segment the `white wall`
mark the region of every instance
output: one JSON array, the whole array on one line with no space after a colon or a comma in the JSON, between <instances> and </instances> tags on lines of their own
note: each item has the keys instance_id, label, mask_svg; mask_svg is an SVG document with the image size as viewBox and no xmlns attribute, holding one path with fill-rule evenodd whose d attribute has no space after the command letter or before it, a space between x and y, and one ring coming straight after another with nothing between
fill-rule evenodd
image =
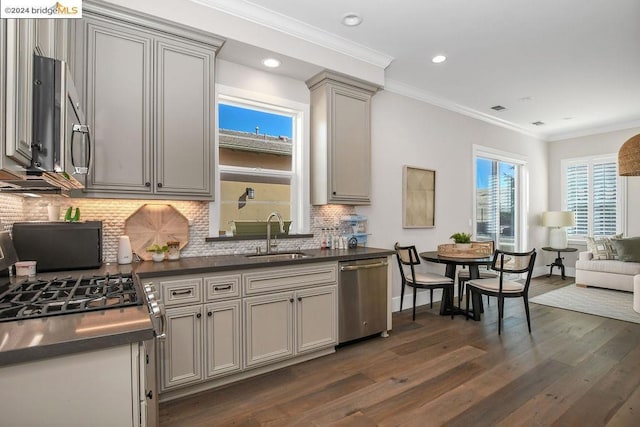
<instances>
[{"instance_id":1,"label":"white wall","mask_svg":"<svg viewBox=\"0 0 640 427\"><path fill-rule=\"evenodd\" d=\"M436 250L438 244L450 242L449 236L456 231L470 231L473 208L473 171L472 145L476 144L516 154L527 158L529 174L529 198L528 227L526 231L527 247L541 248L546 237L542 228L537 225L539 215L547 209L547 144L530 137L400 95L382 90L374 96L372 103L372 206L357 208L358 212L368 216L371 235L369 239L370 246L392 248L396 241L415 244L420 251ZM431 229L402 229L402 174L404 165L436 170L436 226ZM399 275L394 264L394 297L400 294Z\"/></svg>"},{"instance_id":2,"label":"white wall","mask_svg":"<svg viewBox=\"0 0 640 427\"><path fill-rule=\"evenodd\" d=\"M216 59L216 63L215 78L216 84L221 84L264 95L290 100L308 105L310 102L310 93L305 83L301 81L230 62L218 59Z\"/></svg>"},{"instance_id":3,"label":"white wall","mask_svg":"<svg viewBox=\"0 0 640 427\"><path fill-rule=\"evenodd\" d=\"M561 160L566 159L597 155L617 153L622 144L631 137L640 133L640 127L623 130L562 140L549 143L549 191L549 210L560 210L562 206L561 193L562 189L561 174ZM640 236L640 194L640 177L626 177L627 190L626 231L626 236ZM565 264L573 268L578 254L565 254ZM585 245L571 245L581 250L586 250Z\"/></svg>"}]
</instances>

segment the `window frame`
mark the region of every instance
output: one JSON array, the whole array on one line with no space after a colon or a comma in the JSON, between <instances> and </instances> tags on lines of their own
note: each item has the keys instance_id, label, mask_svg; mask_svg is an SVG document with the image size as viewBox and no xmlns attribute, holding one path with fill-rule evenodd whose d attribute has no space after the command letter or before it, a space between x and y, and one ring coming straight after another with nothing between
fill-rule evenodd
<instances>
[{"instance_id":1,"label":"window frame","mask_svg":"<svg viewBox=\"0 0 640 427\"><path fill-rule=\"evenodd\" d=\"M626 221L626 205L627 201L626 180L617 173L618 163L618 158L617 153L604 154L562 159L561 162L561 202L562 210L567 210L567 171L570 166L579 165L587 165L588 194L587 198L588 202L587 219L587 235L568 235L569 244L586 244L586 238L593 235L593 170L594 164L601 163L614 163L616 167L616 230L615 234L626 233L627 224Z\"/></svg>"},{"instance_id":2,"label":"window frame","mask_svg":"<svg viewBox=\"0 0 640 427\"><path fill-rule=\"evenodd\" d=\"M292 134L292 172L254 168L249 175L267 177L282 178L290 176L291 194L291 233L306 233L309 229L309 220L310 210L309 193L303 190L308 187L309 179L309 123L310 109L309 105L287 99L241 89L216 83L215 110L215 145L214 178L215 196L214 201L209 203L209 237L218 237L218 231L220 227L220 210L221 206L220 193L221 176L225 173L236 174L242 174L249 169L233 166L219 165L219 126L218 107L220 103L255 109L272 113L292 116L294 123L294 128Z\"/></svg>"},{"instance_id":3,"label":"window frame","mask_svg":"<svg viewBox=\"0 0 640 427\"><path fill-rule=\"evenodd\" d=\"M473 185L472 189L473 197L472 219L473 229L473 235L477 235L477 159L481 158L514 164L518 167L514 176L516 184L515 203L516 220L515 223L514 237L519 236L516 240L516 251L521 251L528 247L528 223L527 221L529 209L529 182L528 161L527 157L517 154L475 144L472 149L472 163Z\"/></svg>"}]
</instances>

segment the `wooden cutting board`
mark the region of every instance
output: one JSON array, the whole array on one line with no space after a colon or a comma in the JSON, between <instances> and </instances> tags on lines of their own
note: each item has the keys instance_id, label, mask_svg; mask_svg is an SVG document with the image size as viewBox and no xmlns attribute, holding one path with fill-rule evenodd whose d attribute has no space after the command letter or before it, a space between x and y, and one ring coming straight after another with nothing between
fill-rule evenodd
<instances>
[{"instance_id":1,"label":"wooden cutting board","mask_svg":"<svg viewBox=\"0 0 640 427\"><path fill-rule=\"evenodd\" d=\"M161 246L166 245L168 241L180 241L180 249L184 248L188 243L189 231L189 223L187 218L171 205L161 204L145 204L125 220L125 234L129 236L133 252L137 254L142 260L151 260L152 253L146 251L147 247L157 244Z\"/></svg>"}]
</instances>

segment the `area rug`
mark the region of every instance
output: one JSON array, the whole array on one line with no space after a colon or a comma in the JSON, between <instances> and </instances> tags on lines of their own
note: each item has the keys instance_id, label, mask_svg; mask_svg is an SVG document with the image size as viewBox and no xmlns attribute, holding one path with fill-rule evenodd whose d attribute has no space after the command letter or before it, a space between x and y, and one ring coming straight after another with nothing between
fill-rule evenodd
<instances>
[{"instance_id":1,"label":"area rug","mask_svg":"<svg viewBox=\"0 0 640 427\"><path fill-rule=\"evenodd\" d=\"M633 293L627 292L595 288L588 288L578 287L573 284L537 296L530 299L530 302L579 312L636 323L640 323L640 313L633 311Z\"/></svg>"}]
</instances>

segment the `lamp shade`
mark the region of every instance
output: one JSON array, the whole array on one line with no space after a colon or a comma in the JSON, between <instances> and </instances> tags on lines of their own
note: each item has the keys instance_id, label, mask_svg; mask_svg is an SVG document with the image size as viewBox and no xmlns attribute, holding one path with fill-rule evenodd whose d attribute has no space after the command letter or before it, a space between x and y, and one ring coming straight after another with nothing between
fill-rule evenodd
<instances>
[{"instance_id":1,"label":"lamp shade","mask_svg":"<svg viewBox=\"0 0 640 427\"><path fill-rule=\"evenodd\" d=\"M575 217L573 211L547 211L542 214L542 225L548 227L570 227L575 225Z\"/></svg>"},{"instance_id":2,"label":"lamp shade","mask_svg":"<svg viewBox=\"0 0 640 427\"><path fill-rule=\"evenodd\" d=\"M625 142L620 149L618 155L618 172L620 176L640 176L640 133Z\"/></svg>"}]
</instances>

